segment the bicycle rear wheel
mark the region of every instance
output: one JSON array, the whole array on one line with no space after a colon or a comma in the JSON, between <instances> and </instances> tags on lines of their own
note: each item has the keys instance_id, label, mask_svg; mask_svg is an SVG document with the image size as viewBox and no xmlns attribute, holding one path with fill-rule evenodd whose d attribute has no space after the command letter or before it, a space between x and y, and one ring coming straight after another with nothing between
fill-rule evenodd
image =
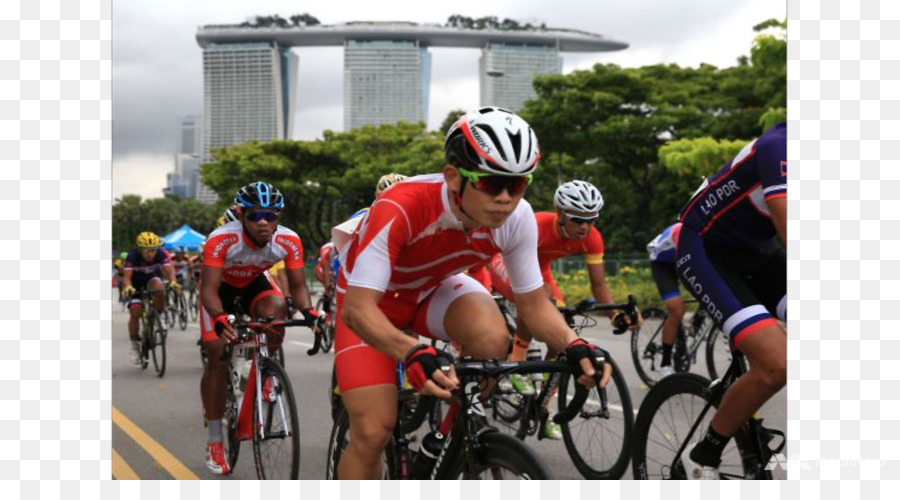
<instances>
[{"instance_id":1,"label":"bicycle rear wheel","mask_svg":"<svg viewBox=\"0 0 900 500\"><path fill-rule=\"evenodd\" d=\"M717 327L714 325L707 338L706 351L706 359L707 367L711 380L715 380L724 375L732 361L732 354L727 336Z\"/></svg>"},{"instance_id":2,"label":"bicycle rear wheel","mask_svg":"<svg viewBox=\"0 0 900 500\"><path fill-rule=\"evenodd\" d=\"M635 479L687 479L679 457L675 456L685 440L696 442L702 439L715 413L715 406L708 410L692 436L690 430L706 406L710 381L696 374L682 373L667 377L651 389L643 401L635 425L633 460L633 471ZM751 474L754 453L741 432L725 446L719 470L723 479L752 479Z\"/></svg>"},{"instance_id":3,"label":"bicycle rear wheel","mask_svg":"<svg viewBox=\"0 0 900 500\"><path fill-rule=\"evenodd\" d=\"M298 479L300 462L300 444L299 421L294 393L286 373L280 363L268 358L261 358L259 362L260 385L264 392L267 379L271 380L273 398L269 398L265 392L261 396L262 414L258 405L254 404L254 423L261 420L262 426L253 433L253 444L254 456L258 478L262 480L269 479L279 480L288 479Z\"/></svg>"},{"instance_id":4,"label":"bicycle rear wheel","mask_svg":"<svg viewBox=\"0 0 900 500\"><path fill-rule=\"evenodd\" d=\"M152 333L149 339L149 345L155 370L160 378L164 376L166 369L166 347L167 331L164 327L158 315L154 312L151 317Z\"/></svg>"},{"instance_id":5,"label":"bicycle rear wheel","mask_svg":"<svg viewBox=\"0 0 900 500\"><path fill-rule=\"evenodd\" d=\"M611 364L613 369L612 376L605 390L606 398L606 411L604 411L598 390L591 390L588 398L578 416L570 422L561 424L564 442L569 455L579 472L587 479L620 479L627 469L631 455L634 412L627 384L621 370L611 357L606 362ZM574 397L576 383L569 374L563 374L560 379L559 398L565 397L566 404ZM559 412L563 413L565 406L559 400Z\"/></svg>"}]
</instances>

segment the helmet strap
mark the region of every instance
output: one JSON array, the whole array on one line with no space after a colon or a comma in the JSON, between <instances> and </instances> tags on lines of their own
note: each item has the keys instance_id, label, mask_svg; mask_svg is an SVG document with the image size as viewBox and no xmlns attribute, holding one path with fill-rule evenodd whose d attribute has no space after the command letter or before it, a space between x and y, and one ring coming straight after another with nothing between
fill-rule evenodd
<instances>
[{"instance_id":1,"label":"helmet strap","mask_svg":"<svg viewBox=\"0 0 900 500\"><path fill-rule=\"evenodd\" d=\"M562 218L566 215L565 214L561 214L558 218L558 224L560 231L560 232L564 239L569 240L573 239L571 237L566 230L565 226L565 222Z\"/></svg>"},{"instance_id":2,"label":"helmet strap","mask_svg":"<svg viewBox=\"0 0 900 500\"><path fill-rule=\"evenodd\" d=\"M461 184L459 192L455 196L455 201L461 213L462 213L471 219L471 217L464 209L462 203L462 197L466 186L468 181L467 177L461 176Z\"/></svg>"}]
</instances>

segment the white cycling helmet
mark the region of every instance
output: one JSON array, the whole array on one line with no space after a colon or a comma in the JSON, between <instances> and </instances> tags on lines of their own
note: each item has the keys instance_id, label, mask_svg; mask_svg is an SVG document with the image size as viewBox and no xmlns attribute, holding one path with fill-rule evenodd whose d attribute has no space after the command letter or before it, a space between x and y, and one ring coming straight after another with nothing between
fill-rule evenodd
<instances>
[{"instance_id":1,"label":"white cycling helmet","mask_svg":"<svg viewBox=\"0 0 900 500\"><path fill-rule=\"evenodd\" d=\"M598 214L604 204L602 196L598 189L590 183L579 180L575 180L560 185L556 191L554 197L554 205L565 212L580 212L585 213Z\"/></svg>"},{"instance_id":2,"label":"white cycling helmet","mask_svg":"<svg viewBox=\"0 0 900 500\"><path fill-rule=\"evenodd\" d=\"M445 139L445 158L450 166L508 176L523 176L534 172L540 158L539 146L535 133L526 121L511 111L498 107L488 106L467 113L458 119L450 128Z\"/></svg>"}]
</instances>

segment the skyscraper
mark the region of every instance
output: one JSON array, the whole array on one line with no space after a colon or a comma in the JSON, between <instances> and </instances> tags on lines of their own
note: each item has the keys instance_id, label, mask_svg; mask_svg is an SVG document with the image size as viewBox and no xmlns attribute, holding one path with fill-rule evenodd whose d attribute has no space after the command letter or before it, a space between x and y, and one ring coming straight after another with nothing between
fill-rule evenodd
<instances>
[{"instance_id":1,"label":"skyscraper","mask_svg":"<svg viewBox=\"0 0 900 500\"><path fill-rule=\"evenodd\" d=\"M348 40L344 46L344 129L348 130L367 125L377 125L401 121L416 122L420 121L427 122L428 94L430 78L431 54L416 41L370 41Z\"/></svg>"},{"instance_id":2,"label":"skyscraper","mask_svg":"<svg viewBox=\"0 0 900 500\"><path fill-rule=\"evenodd\" d=\"M212 161L211 150L239 143L289 138L292 134L292 120L296 78L297 56L291 52L289 47L283 47L274 42L211 44L203 49L204 84L204 137L202 153L202 162ZM215 194L200 182L196 196L203 201L215 201Z\"/></svg>"},{"instance_id":3,"label":"skyscraper","mask_svg":"<svg viewBox=\"0 0 900 500\"><path fill-rule=\"evenodd\" d=\"M479 61L480 69L480 87L481 105L495 105L518 112L523 108L525 101L537 97L533 87L533 78L538 75L561 74L562 61L556 46L544 45L510 45L499 43L488 43L482 51L482 55Z\"/></svg>"}]
</instances>

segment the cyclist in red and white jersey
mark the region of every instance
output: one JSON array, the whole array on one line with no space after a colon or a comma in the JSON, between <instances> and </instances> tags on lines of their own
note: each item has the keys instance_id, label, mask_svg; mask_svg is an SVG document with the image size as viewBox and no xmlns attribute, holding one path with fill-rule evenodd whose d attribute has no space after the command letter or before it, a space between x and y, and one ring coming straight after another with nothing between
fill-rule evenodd
<instances>
[{"instance_id":1,"label":"cyclist in red and white jersey","mask_svg":"<svg viewBox=\"0 0 900 500\"><path fill-rule=\"evenodd\" d=\"M336 341L337 379L350 420L350 440L338 466L341 479L380 478L381 457L395 423L397 404L395 360L404 360L409 380L417 390L447 399L459 383L453 371L444 374L439 368L440 353L403 332L408 329L422 336L460 342L464 354L485 358L505 357L508 335L502 318L485 287L461 272L499 252L504 253L520 312L535 335L562 352L582 371L579 382L593 385L593 359L605 353L575 335L545 296L537 259L537 228L531 206L522 199L539 159L538 140L528 124L514 113L496 107L485 107L462 116L449 130L445 143L446 166L440 174L417 176L394 185L374 204L341 254L342 270L337 282L338 310ZM606 364L601 384L609 383L610 367Z\"/></svg>"},{"instance_id":2,"label":"cyclist in red and white jersey","mask_svg":"<svg viewBox=\"0 0 900 500\"><path fill-rule=\"evenodd\" d=\"M538 259L546 294L556 306L565 306L565 300L552 275L551 266L553 261L571 255L583 255L587 268L592 295L600 303L612 303L613 298L606 280L603 260L605 251L603 238L600 232L594 225L603 206L603 197L596 187L586 181L574 180L558 186L554 196L555 212L540 212L535 214L538 228ZM490 274L491 282L498 293L514 303L515 298L510 288L509 275L504 264L502 255L498 254L492 259ZM521 361L525 359L533 337L521 322L517 322L510 360ZM508 382L517 392L527 395L534 394L535 390L529 378L514 374L508 377ZM552 439L562 439L561 427L548 418L543 431L545 437ZM621 314L627 323L631 321L621 312L607 310L606 315L614 322L615 314ZM557 355L551 348L547 356L551 359ZM553 399L547 398L546 405L551 405Z\"/></svg>"},{"instance_id":3,"label":"cyclist in red and white jersey","mask_svg":"<svg viewBox=\"0 0 900 500\"><path fill-rule=\"evenodd\" d=\"M215 474L226 474L230 472L224 456L221 419L224 411L228 361L220 359L227 341L235 340L235 333L226 316L235 312L235 302L239 301L244 312L254 317L269 317L284 318L286 311L284 296L274 283L267 271L274 263L284 260L292 299L304 316L315 316L305 281L302 243L297 233L277 223L284 204L282 194L272 185L262 182L256 182L243 187L237 193L235 201L241 208L238 221L226 223L211 233L204 246L204 258L201 279L201 334L208 351L208 360L201 383L201 393L209 434L206 465ZM267 379L263 384L263 397L269 395L271 380ZM276 350L282 339L276 339L273 346Z\"/></svg>"}]
</instances>

